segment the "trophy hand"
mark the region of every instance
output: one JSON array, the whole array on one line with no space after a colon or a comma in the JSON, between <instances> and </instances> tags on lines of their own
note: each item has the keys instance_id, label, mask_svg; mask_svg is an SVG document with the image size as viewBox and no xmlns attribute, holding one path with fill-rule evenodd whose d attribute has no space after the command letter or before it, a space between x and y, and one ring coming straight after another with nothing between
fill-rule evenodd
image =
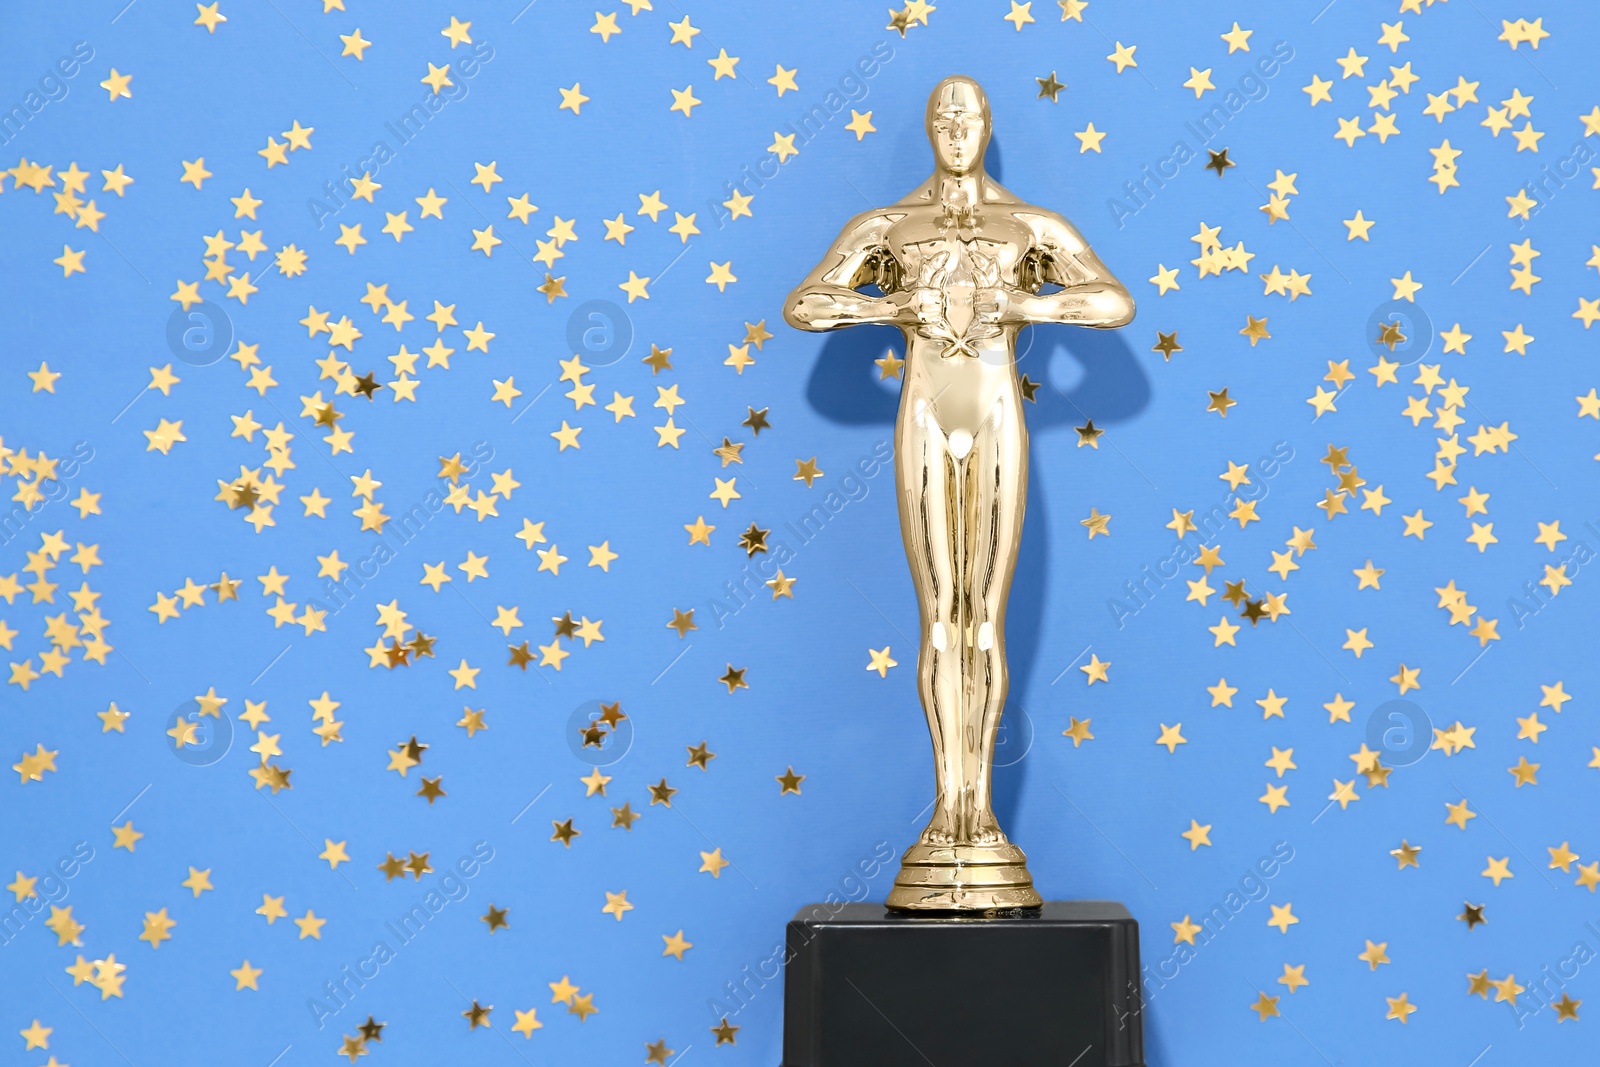
<instances>
[{"instance_id":1,"label":"trophy hand","mask_svg":"<svg viewBox=\"0 0 1600 1067\"><path fill-rule=\"evenodd\" d=\"M1041 321L1051 321L1039 314L1038 303L1042 298L1024 291L1004 286L980 290L975 302L978 312L974 319L990 327L1022 326Z\"/></svg>"},{"instance_id":2,"label":"trophy hand","mask_svg":"<svg viewBox=\"0 0 1600 1067\"><path fill-rule=\"evenodd\" d=\"M981 286L975 290L973 298L973 318L968 330L970 336L977 327L997 327L1008 321L1007 317L1016 301L1008 290L998 285Z\"/></svg>"},{"instance_id":3,"label":"trophy hand","mask_svg":"<svg viewBox=\"0 0 1600 1067\"><path fill-rule=\"evenodd\" d=\"M1024 294L1007 286L998 263L993 257L975 250L971 255L973 283L973 323L990 328L981 336L992 336L999 332L999 327L1015 321L1016 311ZM969 337L975 331L968 329Z\"/></svg>"},{"instance_id":4,"label":"trophy hand","mask_svg":"<svg viewBox=\"0 0 1600 1067\"><path fill-rule=\"evenodd\" d=\"M894 320L896 325L915 328L925 332L928 328L936 328L945 321L944 301L942 292L938 287L919 285L894 292L886 298L895 309Z\"/></svg>"},{"instance_id":5,"label":"trophy hand","mask_svg":"<svg viewBox=\"0 0 1600 1067\"><path fill-rule=\"evenodd\" d=\"M997 285L975 289L973 300L973 315L961 340L964 348L1003 335L1006 326L1027 324L1033 320L1025 311L1026 294Z\"/></svg>"}]
</instances>

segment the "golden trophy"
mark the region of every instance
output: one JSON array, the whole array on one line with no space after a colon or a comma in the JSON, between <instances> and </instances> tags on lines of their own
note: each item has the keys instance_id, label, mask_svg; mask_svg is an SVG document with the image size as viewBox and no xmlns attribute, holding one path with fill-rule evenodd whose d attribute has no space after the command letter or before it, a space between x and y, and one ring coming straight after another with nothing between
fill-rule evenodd
<instances>
[{"instance_id":1,"label":"golden trophy","mask_svg":"<svg viewBox=\"0 0 1600 1067\"><path fill-rule=\"evenodd\" d=\"M861 213L847 224L826 256L790 296L783 312L790 326L816 332L864 323L900 326L906 338L906 369L895 430L895 466L900 525L921 615L918 683L935 754L936 796L930 823L906 852L886 904L892 909L966 912L1040 907L1023 851L1004 836L990 804L993 748L1008 689L1004 634L1007 600L1019 547L1027 483L1027 436L1016 358L1016 338L1023 326L1045 322L1114 329L1132 321L1135 303L1070 222L1055 212L1022 201L985 173L984 154L991 132L990 102L974 79L956 75L939 82L928 100L925 122L935 161L934 174L893 205Z\"/></svg>"}]
</instances>

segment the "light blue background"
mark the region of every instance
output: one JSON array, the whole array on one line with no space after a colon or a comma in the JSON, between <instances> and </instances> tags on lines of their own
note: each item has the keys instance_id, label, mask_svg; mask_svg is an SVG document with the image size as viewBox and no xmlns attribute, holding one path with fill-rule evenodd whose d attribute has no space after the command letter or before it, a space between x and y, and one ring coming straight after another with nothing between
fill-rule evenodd
<instances>
[{"instance_id":1,"label":"light blue background","mask_svg":"<svg viewBox=\"0 0 1600 1067\"><path fill-rule=\"evenodd\" d=\"M1210 911L1280 841L1295 854L1251 903L1152 996L1145 1027L1150 1064L1581 1063L1591 1028L1466 997L1468 971L1528 980L1600 938L1600 902L1545 865L1549 845L1595 852L1593 593L1587 573L1519 628L1507 601L1596 534L1595 433L1571 400L1596 384L1593 340L1570 314L1600 283L1583 265L1600 233L1587 168L1521 228L1503 200L1570 155L1596 102L1592 8L1461 0L1400 17L1391 4L1091 4L1081 25L1036 1L1035 24L1015 33L1002 3L946 4L902 41L877 6L697 4L693 49L669 45L667 1L602 45L588 5L407 6L226 3L215 36L191 25L192 5L145 0L6 12L0 102L8 109L80 39L96 57L0 154L87 169L104 220L97 238L25 191L1 194L0 430L7 445L64 456L80 440L95 450L75 481L103 495L99 517L53 502L0 550L0 575L21 569L43 530L98 544L111 660L0 691L0 752L59 749L57 774L4 788L0 871L39 874L83 840L95 856L66 886L87 954L128 962L125 997L104 1001L62 973L75 955L35 920L0 953L0 1045L8 1062L42 1064L14 1035L36 1017L55 1029L48 1051L68 1063L322 1063L370 1012L389 1024L371 1062L640 1063L646 1041L731 1064L779 1061L781 981L734 1014L738 1045L712 1048L726 983L768 958L797 907L852 888L857 862L910 843L929 796L929 755L915 688L916 614L885 469L805 546L784 532L889 436L896 397L872 365L892 334L799 335L780 324L781 301L852 213L902 196L930 166L920 120L927 90L953 70L976 75L994 101L996 175L1019 195L1067 214L1140 302L1136 322L1116 335L1039 331L1022 364L1036 381L1028 520L1009 621L1012 692L997 805L1047 898L1117 898L1139 919L1151 968L1172 953L1171 922ZM319 597L316 555L368 556L345 482L370 467L391 516L436 488L437 458L483 443L524 484L492 520L444 511L320 634L273 628L255 576L276 564L298 604ZM1222 534L1223 579L1288 593L1292 614L1213 648L1218 608L1186 603L1176 582L1119 628L1107 601L1172 549L1169 513L1223 502L1225 462L1251 462L1290 447L1249 528ZM1475 335L1466 354L1422 356L1470 388L1462 434L1507 420L1519 437L1509 454L1465 456L1445 493L1426 480L1437 433L1397 416L1415 386L1372 387L1369 319L1409 269L1425 315ZM281 384L258 398L232 361L186 368L165 345L174 280L202 277L200 235L243 224L311 254L303 278L270 277L245 308L206 285ZM433 298L497 334L486 356L449 331L453 370L422 371L417 405L340 401L357 451L331 459L299 407L327 350L296 325L309 303L362 327L351 367L387 378L393 347L430 344ZM453 13L494 49L468 89L377 174L377 202L345 208L370 242L350 257L306 206L422 95L425 64L461 58L438 33ZM439 880L383 882L384 852L428 851L441 871L484 840L495 857L413 942L320 1031L307 1004ZM1423 668L1413 703L1431 723L1476 726L1476 749L1428 756L1343 810L1324 810L1402 663ZM653 277L649 300L629 305L634 350L588 380L635 397L636 420L568 408L562 383L511 421L559 371L571 310L586 299L618 300L629 270ZM1220 179L1192 164L1120 228L1106 202L1172 145L1279 40L1294 54L1216 140L1239 165ZM294 789L256 794L245 733L215 766L185 766L164 734L174 708L213 686L233 714L266 699ZM882 43L893 49L857 102L879 130L858 143L838 116L754 196L753 217L715 226L725 184ZM257 535L213 498L216 482L266 455L228 432L244 409L297 434L277 526ZM513 671L485 617L518 604L531 639L563 611L604 620L605 643L575 650L560 672ZM605 798L585 798L568 717L589 700L620 701L636 733ZM789 543L795 600L759 598L717 627L713 605L746 562L735 538L753 521ZM376 605L395 599L437 643L438 658L392 672L365 667ZM1327 522L1314 506L1332 479L1317 461L1331 442L1395 503ZM1393 102L1399 137L1336 142L1336 117L1371 116L1363 87L1408 60L1421 80ZM226 571L246 579L240 599L155 625L154 596ZM1196 279L1191 237L1203 221L1256 254L1248 276ZM559 267L571 299L547 306L528 254L556 214L578 222ZM415 733L449 797L426 806L383 754ZM1515 87L1532 96L1537 155L1478 124ZM1450 579L1501 629L1486 656L1434 603ZM63 559L57 605L0 606L28 656L78 580ZM252 914L266 892L328 919L319 942ZM638 194L656 190L704 231L688 243L635 215ZM1512 738L1557 678L1575 696L1536 747ZM678 384L682 450L656 448L652 386ZM1506 290L1506 244L1530 237L1541 254L1534 296ZM315 129L313 149L268 172L256 151L296 120ZM1329 361L1349 359L1358 379L1316 423L1307 404ZM1288 962L1311 980L1263 1024L1248 1007ZM1258 804L1272 745L1295 749L1286 810ZM358 301L370 280L420 316L397 337ZM727 345L762 318L775 335L743 376L723 365ZM1290 222L1269 226L1259 208L1277 168L1299 174ZM527 515L571 560L553 577L513 537ZM1290 303L1255 288L1274 263L1311 274L1314 295ZM305 703L325 690L342 703L343 744L320 745ZM1485 490L1498 543L1479 553L1456 497ZM1496 41L1501 20L1541 14L1552 36L1535 52ZM1264 569L1296 524L1318 542L1286 582ZM1461 75L1480 83L1478 102L1436 121L1420 110ZM566 974L600 1009L582 1025L547 993ZM1461 188L1436 192L1427 149L1450 138ZM157 952L137 939L144 913L166 906L178 925ZM165 457L144 446L159 418L182 419L187 440ZM51 262L64 242L87 250L88 273L63 280ZM134 74L132 99L109 104L97 84L112 67ZM134 855L112 850L109 823L121 815L146 835ZM99 170L123 163L136 180L122 200L99 192ZM739 82L714 82L705 60L722 47L741 57ZM1501 353L1499 333L1521 322L1537 339L1526 358ZM257 223L235 222L228 198L247 186L264 201ZM472 997L495 1006L492 1031L469 1032L459 1013ZM414 231L399 246L380 233L384 210L409 209ZM418 221L414 199L432 186L450 199L443 220ZM245 958L264 970L259 992L235 992L227 972ZM548 434L565 418L584 427L581 450L558 454ZM499 206L526 189L541 208L527 231ZM202 155L214 175L200 192L177 182L182 161ZM674 370L654 378L638 359L652 342L673 348ZM216 891L195 900L179 885L190 865L211 869ZM102 734L95 714L113 700L132 715L125 734ZM488 732L470 740L454 725L464 704L487 709ZM486 216L506 241L489 260L468 248ZM455 566L469 550L489 555L490 579L467 584ZM1104 58L1115 40L1137 45L1138 67L1118 76ZM1515 877L1496 888L1479 875L1486 855L1509 856ZM169 397L139 390L169 360L183 379ZM1272 339L1252 348L1238 332L1247 314L1269 316ZM334 873L317 856L325 839L347 840L352 862ZM445 671L464 658L481 670L475 691L456 691ZM1076 749L1061 735L1069 716L1092 718L1095 739ZM1087 649L1112 664L1110 685L1083 686ZM1254 703L1270 689L1289 698L1284 719L1263 722ZM621 210L638 228L620 248L598 223ZM1570 535L1555 556L1532 542L1538 519ZM334 500L326 521L298 516L312 485ZM53 395L27 391L40 359L63 374ZM1232 710L1212 707L1204 689L1222 677L1240 690ZM1156 263L1181 266L1182 291L1155 296ZM661 936L681 929L694 945L682 962L661 956ZM1367 939L1386 942L1392 962L1373 972L1357 956ZM1107 429L1099 450L1072 447L1085 415ZM722 470L711 444L745 440L744 465ZM1254 31L1248 56L1218 41L1234 19ZM732 473L743 496L724 511L705 494ZM340 33L375 41L364 62L338 57ZM443 559L456 581L437 596L417 579ZM775 63L798 68L798 95L765 85ZM1464 795L1480 815L1463 833L1442 818ZM506 181L487 196L467 182L490 159ZM510 411L487 398L509 374L525 394ZM862 666L886 644L900 664L885 681ZM1401 990L1420 1008L1405 1027L1383 1016ZM1341 80L1335 56L1368 54L1367 77ZM701 281L713 259L740 278L722 294ZM574 81L592 98L577 118L555 105ZM1084 539L1089 508L1112 514L1111 538ZM1332 104L1306 106L1312 73L1334 80ZM1513 788L1518 755L1542 764L1537 787ZM1377 644L1358 661L1339 649L1348 626ZM1182 89L1190 67L1212 68L1217 94ZM1352 725L1326 723L1335 691L1356 702ZM607 574L583 564L602 539L621 555ZM1403 512L1433 520L1426 542L1401 538ZM1392 55L1375 38L1395 18L1412 39ZM666 109L684 84L703 101L689 120ZM533 1040L509 1033L514 1011L539 1007ZM1385 567L1381 591L1356 590L1352 567ZM1240 401L1225 421L1204 412L1206 389ZM684 543L699 514L717 526L711 549ZM1422 846L1421 869L1394 869L1401 837ZM681 642L665 622L691 606L701 627ZM624 799L645 814L629 834L608 824ZM1102 154L1080 154L1073 130L1107 130ZM1189 743L1170 756L1153 738L1179 720ZM813 453L827 475L809 490L791 475ZM1376 221L1369 243L1344 239L1356 209ZM716 881L697 869L712 846L734 863ZM549 841L552 818L583 830L569 851ZM661 776L680 789L671 810L646 803ZM636 907L619 923L599 908L621 888ZM1489 924L1467 932L1461 901L1486 902ZM1287 935L1267 926L1268 902L1294 906ZM751 439L745 406L768 407L773 428ZM1149 348L1173 329L1185 349L1167 364ZM1053 70L1068 87L1052 106L1033 82ZM1192 852L1179 831L1210 823L1213 846ZM684 767L684 747L708 741L709 772ZM805 773L802 797L780 797L773 775ZM509 908L510 929L486 934L488 903ZM751 685L731 696L717 680L731 662ZM1581 1000L1594 984L1587 967L1566 988ZM882 900L893 864L868 883Z\"/></svg>"}]
</instances>

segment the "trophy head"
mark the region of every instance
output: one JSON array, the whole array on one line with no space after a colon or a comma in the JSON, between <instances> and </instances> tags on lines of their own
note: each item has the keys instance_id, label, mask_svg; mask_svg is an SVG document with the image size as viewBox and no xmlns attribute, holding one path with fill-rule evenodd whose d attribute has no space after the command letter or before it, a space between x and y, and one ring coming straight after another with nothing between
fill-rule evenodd
<instances>
[{"instance_id":1,"label":"trophy head","mask_svg":"<svg viewBox=\"0 0 1600 1067\"><path fill-rule=\"evenodd\" d=\"M934 89L929 98L926 115L927 130L939 171L958 177L982 170L983 155L990 136L992 124L989 102L982 88L970 76L954 75L943 79Z\"/></svg>"}]
</instances>

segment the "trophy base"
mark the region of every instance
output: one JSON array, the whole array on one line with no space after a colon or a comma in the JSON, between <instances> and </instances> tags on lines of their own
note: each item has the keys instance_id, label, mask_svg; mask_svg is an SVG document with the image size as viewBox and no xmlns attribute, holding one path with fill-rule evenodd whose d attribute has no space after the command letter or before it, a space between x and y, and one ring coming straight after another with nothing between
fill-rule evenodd
<instances>
[{"instance_id":1,"label":"trophy base","mask_svg":"<svg viewBox=\"0 0 1600 1067\"><path fill-rule=\"evenodd\" d=\"M867 903L815 905L801 910L787 926L783 1067L925 1067L929 1064L1071 1064L1075 1067L1144 1067L1137 924L1121 904L1106 902L1048 902L1040 908L996 916L910 914Z\"/></svg>"},{"instance_id":2,"label":"trophy base","mask_svg":"<svg viewBox=\"0 0 1600 1067\"><path fill-rule=\"evenodd\" d=\"M886 903L889 908L910 911L986 911L1040 907L1043 901L1033 886L1022 849L1008 842L995 845L959 845L939 846L916 843L907 850Z\"/></svg>"}]
</instances>

